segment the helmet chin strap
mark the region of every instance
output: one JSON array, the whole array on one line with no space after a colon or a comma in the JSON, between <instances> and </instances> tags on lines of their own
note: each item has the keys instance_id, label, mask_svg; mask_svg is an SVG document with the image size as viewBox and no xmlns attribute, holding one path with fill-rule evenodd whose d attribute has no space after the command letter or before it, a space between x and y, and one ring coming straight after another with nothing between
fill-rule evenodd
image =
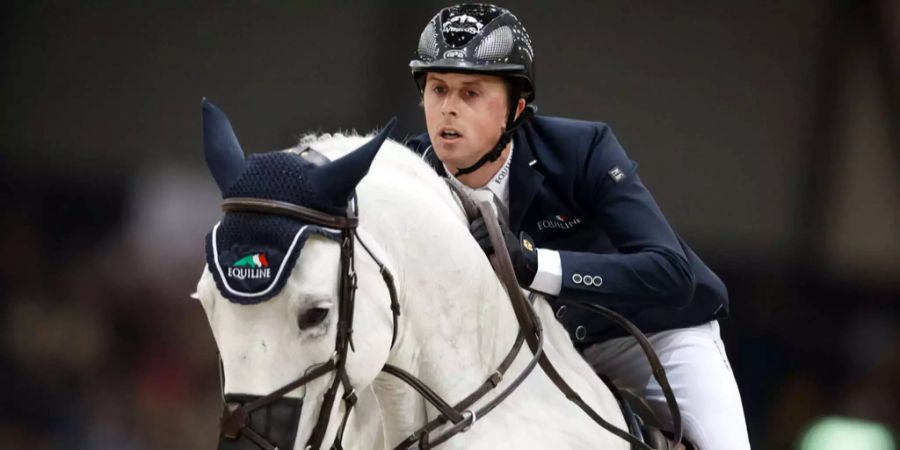
<instances>
[{"instance_id":1,"label":"helmet chin strap","mask_svg":"<svg viewBox=\"0 0 900 450\"><path fill-rule=\"evenodd\" d=\"M503 150L508 144L517 128L528 118L536 112L537 108L536 106L529 104L525 108L519 118L513 121L508 121L506 128L501 135L497 143L492 150L480 158L477 162L470 166L458 169L453 177L457 177L475 172L485 164L489 162L495 162L501 155ZM515 103L510 112L509 117L515 117Z\"/></svg>"}]
</instances>

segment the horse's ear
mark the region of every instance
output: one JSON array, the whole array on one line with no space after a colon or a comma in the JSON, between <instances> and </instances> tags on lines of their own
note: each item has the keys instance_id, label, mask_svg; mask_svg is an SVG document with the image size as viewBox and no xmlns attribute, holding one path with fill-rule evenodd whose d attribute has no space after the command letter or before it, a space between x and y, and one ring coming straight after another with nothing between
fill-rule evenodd
<instances>
[{"instance_id":1,"label":"horse's ear","mask_svg":"<svg viewBox=\"0 0 900 450\"><path fill-rule=\"evenodd\" d=\"M204 97L202 101L202 111L203 143L206 162L208 167L220 190L223 194L242 174L245 164L243 151L227 117L221 110Z\"/></svg>"},{"instance_id":2,"label":"horse's ear","mask_svg":"<svg viewBox=\"0 0 900 450\"><path fill-rule=\"evenodd\" d=\"M311 175L314 177L314 182L322 195L326 196L328 203L336 205L345 205L360 181L367 173L378 151L395 126L397 121L394 116L380 132L369 141L357 149L339 159L317 168Z\"/></svg>"}]
</instances>

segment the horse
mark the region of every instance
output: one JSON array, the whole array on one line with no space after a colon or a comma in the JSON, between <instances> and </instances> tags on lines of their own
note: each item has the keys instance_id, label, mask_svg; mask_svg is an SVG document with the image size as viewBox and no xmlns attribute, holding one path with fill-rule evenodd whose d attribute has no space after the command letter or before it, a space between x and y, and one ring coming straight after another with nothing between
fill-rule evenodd
<instances>
[{"instance_id":1,"label":"horse","mask_svg":"<svg viewBox=\"0 0 900 450\"><path fill-rule=\"evenodd\" d=\"M528 368L533 356L522 345L508 294L470 233L458 199L431 168L401 143L386 138L392 125L373 135L340 134L307 136L296 148L245 156L226 114L203 99L204 148L209 169L223 194L225 214L207 237L207 262L194 295L201 303L220 354L225 403L219 449L268 448L318 449L341 446L341 434L357 448L393 448L441 413L405 382L381 369L389 365L416 378L452 406L492 379L495 386L475 404L484 404L512 385ZM627 449L629 444L600 427L561 394L543 371L533 371L488 415L476 418L474 406L463 413L464 423L444 422L433 433L464 425L463 431L440 444L445 449ZM627 427L617 399L581 357L545 299L538 297L533 306L544 327L543 351L566 380L593 409L618 428ZM358 398L358 406L347 426L348 409ZM505 377L497 368L511 354ZM428 447L427 441L410 446Z\"/></svg>"}]
</instances>

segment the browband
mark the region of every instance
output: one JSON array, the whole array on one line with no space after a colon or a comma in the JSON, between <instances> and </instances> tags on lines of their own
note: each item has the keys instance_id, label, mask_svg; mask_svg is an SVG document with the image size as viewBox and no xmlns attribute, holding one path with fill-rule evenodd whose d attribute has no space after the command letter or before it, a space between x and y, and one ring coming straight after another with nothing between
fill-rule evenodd
<instances>
[{"instance_id":1,"label":"browband","mask_svg":"<svg viewBox=\"0 0 900 450\"><path fill-rule=\"evenodd\" d=\"M356 228L358 224L358 218L333 215L290 203L276 200L244 197L226 198L222 204L223 211L246 211L284 215L311 222L321 226L343 230Z\"/></svg>"}]
</instances>

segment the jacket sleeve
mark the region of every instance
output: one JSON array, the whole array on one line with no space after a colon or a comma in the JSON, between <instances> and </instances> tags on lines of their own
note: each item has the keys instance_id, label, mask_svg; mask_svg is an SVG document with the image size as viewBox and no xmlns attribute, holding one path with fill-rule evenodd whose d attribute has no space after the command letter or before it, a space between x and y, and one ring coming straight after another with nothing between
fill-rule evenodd
<instances>
[{"instance_id":1,"label":"jacket sleeve","mask_svg":"<svg viewBox=\"0 0 900 450\"><path fill-rule=\"evenodd\" d=\"M589 301L615 308L674 307L685 307L692 299L695 280L681 245L650 193L640 180L636 172L637 164L629 159L607 125L599 124L575 181L576 200L592 217L584 226L600 226L618 252L601 254L586 252L560 251L562 271L561 297Z\"/></svg>"}]
</instances>

